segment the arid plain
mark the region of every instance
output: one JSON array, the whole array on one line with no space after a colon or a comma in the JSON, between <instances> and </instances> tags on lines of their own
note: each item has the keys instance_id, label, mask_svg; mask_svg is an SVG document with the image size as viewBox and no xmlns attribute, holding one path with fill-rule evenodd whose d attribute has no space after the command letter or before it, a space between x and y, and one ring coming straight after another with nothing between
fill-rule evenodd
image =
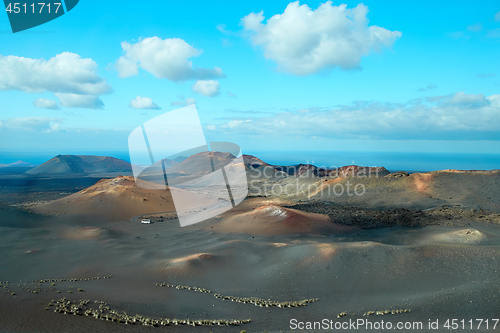
<instances>
[{"instance_id":1,"label":"arid plain","mask_svg":"<svg viewBox=\"0 0 500 333\"><path fill-rule=\"evenodd\" d=\"M275 332L291 330L291 322L347 322L351 320L422 323L424 329L411 331L427 331L429 321L439 320L441 332L446 319L470 320L498 318L500 311L499 274L500 238L500 171L466 171L448 170L420 173L390 172L383 168L345 167L333 170L308 165L282 166L270 165L253 156L244 155L244 160L249 192L248 198L231 210L203 222L180 228L170 191L184 191L174 186L168 190L139 188L124 163L112 158L91 160L60 156L34 169L3 172L0 178L2 183L0 221L1 238L0 249L0 330L8 332L108 332L150 331L181 332ZM219 167L235 157L227 154L211 153L214 164ZM152 224L141 224L140 219L150 219ZM484 327L464 331L485 331Z\"/></svg>"}]
</instances>

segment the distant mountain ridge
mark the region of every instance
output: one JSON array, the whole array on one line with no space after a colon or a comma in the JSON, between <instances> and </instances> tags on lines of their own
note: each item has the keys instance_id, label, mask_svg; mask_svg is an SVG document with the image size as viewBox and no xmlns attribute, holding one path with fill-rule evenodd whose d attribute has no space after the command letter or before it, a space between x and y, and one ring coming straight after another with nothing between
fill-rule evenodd
<instances>
[{"instance_id":1,"label":"distant mountain ridge","mask_svg":"<svg viewBox=\"0 0 500 333\"><path fill-rule=\"evenodd\" d=\"M32 166L31 170L25 172L29 175L66 175L115 173L132 174L132 168L129 162L109 156L79 155L58 155L43 164L36 166L23 161L1 165L0 167L14 166L23 167ZM163 163L170 175L202 175L212 172L212 164L215 169L223 167L235 159L235 155L225 152L203 152L187 157L178 157L172 160L164 159L149 167L144 175L163 174ZM328 169L309 164L301 164L285 166L281 165L271 165L252 155L243 155L245 170L250 171L265 168L271 168L275 172L281 172L289 176L300 176L307 173L318 177L333 176L348 177L362 172L368 175L375 174L383 177L391 172L383 167L365 167L354 165L345 166L335 169Z\"/></svg>"},{"instance_id":2,"label":"distant mountain ridge","mask_svg":"<svg viewBox=\"0 0 500 333\"><path fill-rule=\"evenodd\" d=\"M19 160L18 161L11 163L6 164L0 163L0 168L11 167L26 167L26 168L30 167L34 167L37 166L33 164L25 161Z\"/></svg>"},{"instance_id":3,"label":"distant mountain ridge","mask_svg":"<svg viewBox=\"0 0 500 333\"><path fill-rule=\"evenodd\" d=\"M117 172L130 173L132 170L130 163L123 160L112 157L104 156L82 155L57 155L57 156L42 164L26 172L26 173L31 175L42 174L81 174L104 173L112 173Z\"/></svg>"},{"instance_id":4,"label":"distant mountain ridge","mask_svg":"<svg viewBox=\"0 0 500 333\"><path fill-rule=\"evenodd\" d=\"M318 177L346 177L364 174L367 176L375 175L380 176L385 176L391 173L384 167L370 167L354 165L343 166L335 169L331 169L320 167L310 164L302 164L284 166L280 165L271 165L252 155L243 155L247 169L253 170L257 169L270 167L274 169L274 171L284 173L289 176L300 176L308 174Z\"/></svg>"}]
</instances>

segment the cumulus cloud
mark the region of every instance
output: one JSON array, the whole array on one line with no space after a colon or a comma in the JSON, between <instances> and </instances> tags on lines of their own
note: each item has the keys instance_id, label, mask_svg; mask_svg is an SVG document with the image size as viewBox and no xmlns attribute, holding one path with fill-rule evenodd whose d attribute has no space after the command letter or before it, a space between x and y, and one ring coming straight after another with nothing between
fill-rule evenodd
<instances>
[{"instance_id":1,"label":"cumulus cloud","mask_svg":"<svg viewBox=\"0 0 500 333\"><path fill-rule=\"evenodd\" d=\"M183 96L180 96L181 101L175 101L171 102L171 106L185 106L189 105L196 104L196 102L195 98L185 98L185 100Z\"/></svg>"},{"instance_id":2,"label":"cumulus cloud","mask_svg":"<svg viewBox=\"0 0 500 333\"><path fill-rule=\"evenodd\" d=\"M157 110L161 108L157 105L157 104L153 102L151 98L138 96L129 103L129 107L136 109L155 109Z\"/></svg>"},{"instance_id":3,"label":"cumulus cloud","mask_svg":"<svg viewBox=\"0 0 500 333\"><path fill-rule=\"evenodd\" d=\"M115 64L119 77L124 78L138 74L139 67L155 76L157 78L164 78L176 82L191 79L204 79L223 78L225 75L221 68L215 67L210 69L194 67L192 63L189 59L200 55L202 51L195 48L179 38L172 38L162 39L156 36L142 39L135 43L122 42L121 45L124 55L119 58Z\"/></svg>"},{"instance_id":4,"label":"cumulus cloud","mask_svg":"<svg viewBox=\"0 0 500 333\"><path fill-rule=\"evenodd\" d=\"M483 94L467 94L463 92L459 92L454 95L450 102L451 104L458 105L462 107L472 108L476 108L481 107L487 105L489 101L488 100Z\"/></svg>"},{"instance_id":5,"label":"cumulus cloud","mask_svg":"<svg viewBox=\"0 0 500 333\"><path fill-rule=\"evenodd\" d=\"M391 47L396 40L401 37L402 33L398 31L391 31L375 25L369 26L367 17L368 9L365 5L361 4L352 9L347 9L346 5L333 6L331 0L321 5L314 11L306 5L299 5L298 1L289 4L283 13L272 16L265 24L263 12L249 14L241 19L241 23L246 32L252 33L250 37L254 45L262 47L266 58L276 61L279 70L298 75L307 75L316 73L329 68L338 67L344 70L360 69L361 58L368 55L372 51L379 52L385 47Z\"/></svg>"},{"instance_id":6,"label":"cumulus cloud","mask_svg":"<svg viewBox=\"0 0 500 333\"><path fill-rule=\"evenodd\" d=\"M111 87L97 73L97 63L89 58L82 59L77 53L63 52L47 60L43 59L35 59L16 56L0 56L0 90L17 90L30 93L51 92L60 98L62 106L73 107L79 107L102 108L104 104L97 96L112 92ZM38 99L34 102L35 106L45 108L57 108L54 101Z\"/></svg>"},{"instance_id":7,"label":"cumulus cloud","mask_svg":"<svg viewBox=\"0 0 500 333\"><path fill-rule=\"evenodd\" d=\"M65 120L60 118L42 117L21 117L19 118L12 118L4 120L0 119L0 130L17 130L15 131L23 130L27 131L48 132L54 132L58 130L60 123Z\"/></svg>"},{"instance_id":8,"label":"cumulus cloud","mask_svg":"<svg viewBox=\"0 0 500 333\"><path fill-rule=\"evenodd\" d=\"M46 91L56 93L65 93L99 95L111 92L111 87L107 84L105 80L97 75L96 70L97 66L96 62L89 58L83 59L77 54L68 52L63 52L48 60L27 58L15 56L0 56L0 90L18 90L28 92L42 92Z\"/></svg>"},{"instance_id":9,"label":"cumulus cloud","mask_svg":"<svg viewBox=\"0 0 500 333\"><path fill-rule=\"evenodd\" d=\"M489 139L500 140L500 94L485 97L481 94L466 94L462 92L449 96L440 98L434 102L418 104L413 103L393 104L370 102L358 102L351 105L341 106L331 109L312 108L307 110L277 113L267 116L253 116L229 118L225 123L209 124L207 128L224 133L235 135L241 134L251 136L262 135L270 138L287 136L300 137L309 137L314 136L330 138L353 139L410 139L414 140L423 139Z\"/></svg>"},{"instance_id":10,"label":"cumulus cloud","mask_svg":"<svg viewBox=\"0 0 500 333\"><path fill-rule=\"evenodd\" d=\"M51 109L55 110L60 108L57 105L56 101L42 98L40 98L33 101L33 104L35 107L47 109Z\"/></svg>"},{"instance_id":11,"label":"cumulus cloud","mask_svg":"<svg viewBox=\"0 0 500 333\"><path fill-rule=\"evenodd\" d=\"M487 98L488 101L492 107L499 108L500 110L500 94L495 94L488 97Z\"/></svg>"},{"instance_id":12,"label":"cumulus cloud","mask_svg":"<svg viewBox=\"0 0 500 333\"><path fill-rule=\"evenodd\" d=\"M55 95L59 98L61 106L71 108L80 108L99 109L104 109L104 104L102 100L96 96L92 95L83 95L67 93L56 93Z\"/></svg>"},{"instance_id":13,"label":"cumulus cloud","mask_svg":"<svg viewBox=\"0 0 500 333\"><path fill-rule=\"evenodd\" d=\"M199 80L192 86L192 90L197 93L209 97L213 97L220 94L220 85L218 81L214 80Z\"/></svg>"}]
</instances>

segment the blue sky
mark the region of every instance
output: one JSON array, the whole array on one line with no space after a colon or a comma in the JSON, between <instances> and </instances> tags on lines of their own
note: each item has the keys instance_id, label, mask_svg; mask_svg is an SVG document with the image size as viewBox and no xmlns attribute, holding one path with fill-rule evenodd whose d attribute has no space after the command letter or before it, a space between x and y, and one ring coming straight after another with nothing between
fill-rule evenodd
<instances>
[{"instance_id":1,"label":"blue sky","mask_svg":"<svg viewBox=\"0 0 500 333\"><path fill-rule=\"evenodd\" d=\"M60 153L79 153L83 151L127 151L127 135L142 122L195 101L208 141L229 141L239 144L245 154L263 151L358 151L500 153L500 4L495 2L425 1L410 3L391 1L304 2L294 3L288 1L202 2L145 1L117 6L117 2L81 1L72 11L55 20L23 32L11 34L6 12L0 16L0 151L48 151Z\"/></svg>"}]
</instances>

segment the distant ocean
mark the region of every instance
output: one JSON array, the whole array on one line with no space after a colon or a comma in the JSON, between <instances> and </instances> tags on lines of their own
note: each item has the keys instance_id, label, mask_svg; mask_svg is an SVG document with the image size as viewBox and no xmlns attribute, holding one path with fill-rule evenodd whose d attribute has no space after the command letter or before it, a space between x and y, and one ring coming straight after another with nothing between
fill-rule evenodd
<instances>
[{"instance_id":1,"label":"distant ocean","mask_svg":"<svg viewBox=\"0 0 500 333\"><path fill-rule=\"evenodd\" d=\"M256 156L270 164L291 165L301 163L308 163L323 167L337 167L354 164L364 166L382 166L391 171L405 171L409 172L422 171L431 171L447 169L480 170L500 169L500 154L458 154L436 153L365 152L309 152L305 151L291 152L244 152Z\"/></svg>"},{"instance_id":2,"label":"distant ocean","mask_svg":"<svg viewBox=\"0 0 500 333\"><path fill-rule=\"evenodd\" d=\"M366 152L328 152L300 151L294 152L246 151L242 153L253 155L271 164L282 165L292 165L302 163L308 163L323 167L336 167L353 164L365 166L383 166L391 171L398 171L402 170L410 172L421 171L432 171L446 169L481 170L500 169L500 154L478 154L422 153ZM35 164L41 164L59 154L57 152L0 152L0 163L10 163L21 160ZM61 154L90 155L110 156L129 161L128 151L80 151L78 152L61 152Z\"/></svg>"}]
</instances>

